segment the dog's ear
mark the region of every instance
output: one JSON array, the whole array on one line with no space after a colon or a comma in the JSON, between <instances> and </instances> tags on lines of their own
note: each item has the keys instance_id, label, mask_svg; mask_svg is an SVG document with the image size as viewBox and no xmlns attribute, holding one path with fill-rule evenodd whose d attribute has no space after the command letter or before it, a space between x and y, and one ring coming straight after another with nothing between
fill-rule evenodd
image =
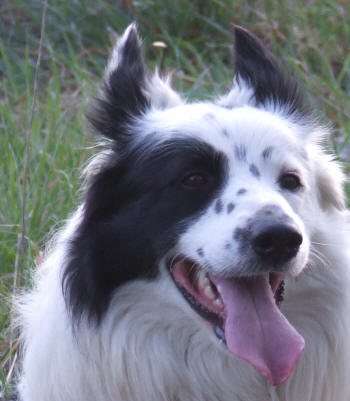
<instances>
[{"instance_id":1,"label":"dog's ear","mask_svg":"<svg viewBox=\"0 0 350 401\"><path fill-rule=\"evenodd\" d=\"M150 107L150 103L145 93L146 81L146 71L141 52L141 46L135 23L128 27L123 35L118 41L113 51L105 72L104 84L98 97L91 107L87 115L88 120L97 131L108 138L124 142L128 137L127 127L131 120L144 113Z\"/></svg>"},{"instance_id":2,"label":"dog's ear","mask_svg":"<svg viewBox=\"0 0 350 401\"><path fill-rule=\"evenodd\" d=\"M236 107L245 104L249 104L253 106L264 106L270 108L275 108L284 110L289 114L300 113L304 114L304 108L302 96L298 90L296 82L290 76L286 76L276 59L260 40L243 28L235 26L235 57L236 71L234 81L234 86L229 94L225 97L221 99L220 104L229 107Z\"/></svg>"},{"instance_id":3,"label":"dog's ear","mask_svg":"<svg viewBox=\"0 0 350 401\"><path fill-rule=\"evenodd\" d=\"M316 178L316 184L318 188L320 204L323 209L328 210L334 208L340 210L345 210L345 200L343 188L344 176L338 164L333 160L331 156L322 153L317 155L315 164Z\"/></svg>"},{"instance_id":4,"label":"dog's ear","mask_svg":"<svg viewBox=\"0 0 350 401\"><path fill-rule=\"evenodd\" d=\"M152 107L161 108L169 107L180 102L180 98L170 87L167 80L163 81L156 72L152 78L144 63L141 50L141 41L138 35L136 24L131 24L126 30L114 48L106 69L103 86L98 97L92 105L87 114L87 118L96 131L110 139L115 140L120 144L127 142L130 138L129 125Z\"/></svg>"}]
</instances>

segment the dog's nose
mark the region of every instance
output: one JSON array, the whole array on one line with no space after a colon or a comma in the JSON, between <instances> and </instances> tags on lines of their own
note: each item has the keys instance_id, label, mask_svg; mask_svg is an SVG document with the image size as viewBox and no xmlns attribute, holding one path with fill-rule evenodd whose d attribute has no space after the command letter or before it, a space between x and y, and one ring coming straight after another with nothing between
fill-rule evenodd
<instances>
[{"instance_id":1,"label":"dog's nose","mask_svg":"<svg viewBox=\"0 0 350 401\"><path fill-rule=\"evenodd\" d=\"M303 240L302 236L299 232L293 225L280 223L267 223L265 224L259 224L260 227L256 229L252 239L252 247L257 254L267 262L278 264L286 262L296 256L296 255Z\"/></svg>"}]
</instances>

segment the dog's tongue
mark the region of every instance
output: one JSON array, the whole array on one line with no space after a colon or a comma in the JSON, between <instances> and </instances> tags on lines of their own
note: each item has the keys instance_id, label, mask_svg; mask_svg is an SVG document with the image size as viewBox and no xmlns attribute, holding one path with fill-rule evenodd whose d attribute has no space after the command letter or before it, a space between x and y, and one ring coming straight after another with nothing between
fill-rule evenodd
<instances>
[{"instance_id":1,"label":"dog's tongue","mask_svg":"<svg viewBox=\"0 0 350 401\"><path fill-rule=\"evenodd\" d=\"M226 310L226 317L224 330L228 349L237 356L247 361L274 385L278 385L282 383L290 376L299 357L304 347L304 340L290 324L277 307L267 276L250 278L228 279L210 277L218 289L224 302Z\"/></svg>"}]
</instances>

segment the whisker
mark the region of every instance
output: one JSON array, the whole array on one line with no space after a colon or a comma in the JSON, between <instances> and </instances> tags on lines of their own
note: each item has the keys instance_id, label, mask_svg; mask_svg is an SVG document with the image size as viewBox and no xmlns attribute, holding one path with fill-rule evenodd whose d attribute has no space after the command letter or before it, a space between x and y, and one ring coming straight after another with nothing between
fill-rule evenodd
<instances>
[{"instance_id":1,"label":"whisker","mask_svg":"<svg viewBox=\"0 0 350 401\"><path fill-rule=\"evenodd\" d=\"M319 252L319 251L315 249L311 249L310 252L311 256L315 257L323 266L325 266L329 265L329 261L327 257Z\"/></svg>"},{"instance_id":2,"label":"whisker","mask_svg":"<svg viewBox=\"0 0 350 401\"><path fill-rule=\"evenodd\" d=\"M324 243L319 242L311 241L311 244L316 245L327 246L342 247L340 244Z\"/></svg>"}]
</instances>

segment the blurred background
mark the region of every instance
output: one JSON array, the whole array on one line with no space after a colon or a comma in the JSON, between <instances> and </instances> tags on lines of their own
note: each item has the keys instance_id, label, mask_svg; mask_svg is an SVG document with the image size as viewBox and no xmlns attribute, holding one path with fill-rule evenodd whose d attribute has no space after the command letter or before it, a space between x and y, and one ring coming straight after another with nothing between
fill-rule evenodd
<instances>
[{"instance_id":1,"label":"blurred background","mask_svg":"<svg viewBox=\"0 0 350 401\"><path fill-rule=\"evenodd\" d=\"M14 381L18 355L17 333L10 325L10 296L30 286L30 271L42 258L44 244L52 232L58 229L71 210L81 199L79 176L82 167L92 153L93 138L84 127L84 112L101 79L108 54L114 40L130 22L137 21L144 41L145 57L150 68L159 65L162 71L173 71L173 86L191 98L205 98L217 95L229 88L233 73L233 24L238 24L249 29L265 41L276 55L283 58L299 80L307 95L307 99L318 112L323 122L332 128L333 134L327 146L343 164L346 171L350 172L350 31L350 0L162 0L47 0L40 67L36 68L40 44L44 0L0 0L0 398L10 391L9 384ZM34 91L35 73L37 69L37 85Z\"/></svg>"}]
</instances>

